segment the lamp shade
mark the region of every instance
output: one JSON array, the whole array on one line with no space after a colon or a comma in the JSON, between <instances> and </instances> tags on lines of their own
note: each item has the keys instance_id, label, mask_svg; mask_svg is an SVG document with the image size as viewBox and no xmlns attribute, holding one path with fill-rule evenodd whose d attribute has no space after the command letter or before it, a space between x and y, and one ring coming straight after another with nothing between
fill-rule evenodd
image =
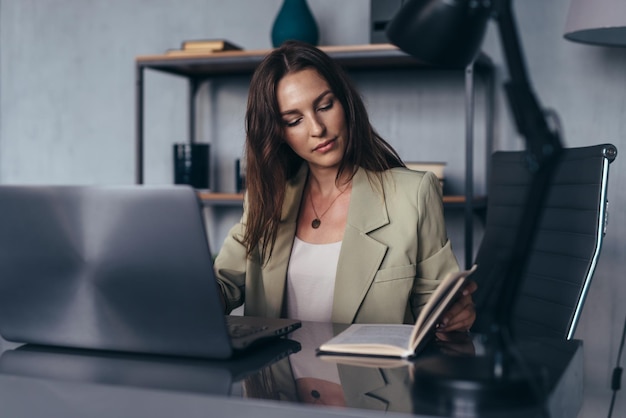
<instances>
[{"instance_id":1,"label":"lamp shade","mask_svg":"<svg viewBox=\"0 0 626 418\"><path fill-rule=\"evenodd\" d=\"M463 68L469 64L477 55L484 36L491 11L489 2L460 0L411 0L403 5L389 24L386 32L390 41L401 49L420 60L429 64L446 67L456 67Z\"/></svg>"},{"instance_id":2,"label":"lamp shade","mask_svg":"<svg viewBox=\"0 0 626 418\"><path fill-rule=\"evenodd\" d=\"M564 37L570 41L607 46L626 46L626 0L572 0L571 2L565 29Z\"/></svg>"}]
</instances>

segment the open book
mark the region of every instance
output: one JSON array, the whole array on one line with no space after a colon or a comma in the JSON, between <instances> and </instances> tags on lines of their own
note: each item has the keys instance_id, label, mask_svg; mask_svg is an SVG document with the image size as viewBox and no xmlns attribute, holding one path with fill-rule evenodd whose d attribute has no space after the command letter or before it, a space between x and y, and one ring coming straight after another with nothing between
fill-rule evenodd
<instances>
[{"instance_id":1,"label":"open book","mask_svg":"<svg viewBox=\"0 0 626 418\"><path fill-rule=\"evenodd\" d=\"M407 358L414 356L432 334L440 318L445 311L456 299L467 278L476 268L474 265L471 269L448 274L439 285L421 311L414 325L398 324L354 324L322 345L318 349L318 354L343 354L373 356L381 356Z\"/></svg>"}]
</instances>

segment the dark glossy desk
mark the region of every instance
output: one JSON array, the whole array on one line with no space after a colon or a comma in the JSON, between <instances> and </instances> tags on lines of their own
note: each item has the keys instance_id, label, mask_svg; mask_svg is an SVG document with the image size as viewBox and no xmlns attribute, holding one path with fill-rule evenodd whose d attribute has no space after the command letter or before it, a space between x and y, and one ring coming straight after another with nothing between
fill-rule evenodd
<instances>
[{"instance_id":1,"label":"dark glossy desk","mask_svg":"<svg viewBox=\"0 0 626 418\"><path fill-rule=\"evenodd\" d=\"M256 351L230 361L212 361L26 346L5 349L0 357L0 417L144 417L156 418L165 417L374 417L383 415L391 417L414 416L498 416L517 417L542 416L542 410L548 410L550 416L576 417L582 403L582 344L578 341L526 341L518 344L519 351L546 393L544 406L500 405L496 408L485 407L484 399L477 399L471 383L490 378L479 340L450 343L433 343L412 363L398 366L364 367L323 360L315 356L315 347L342 327L329 324L306 323L291 339L259 347ZM330 398L325 390L301 390L301 377L310 377L313 382L332 382L331 388L340 388L340 407L322 405ZM304 405L307 400L316 404Z\"/></svg>"}]
</instances>

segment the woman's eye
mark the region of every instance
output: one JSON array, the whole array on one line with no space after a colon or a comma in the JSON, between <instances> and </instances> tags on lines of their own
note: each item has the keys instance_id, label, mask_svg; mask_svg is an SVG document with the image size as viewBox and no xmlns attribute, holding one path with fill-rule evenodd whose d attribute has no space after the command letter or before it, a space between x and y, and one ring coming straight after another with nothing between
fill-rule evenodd
<instances>
[{"instance_id":1,"label":"woman's eye","mask_svg":"<svg viewBox=\"0 0 626 418\"><path fill-rule=\"evenodd\" d=\"M328 103L321 106L320 106L319 110L322 111L326 111L332 108L333 107L333 103L332 101Z\"/></svg>"},{"instance_id":2,"label":"woman's eye","mask_svg":"<svg viewBox=\"0 0 626 418\"><path fill-rule=\"evenodd\" d=\"M291 120L285 120L284 122L285 126L290 127L291 127L295 126L299 124L301 120L301 118L297 118L299 119Z\"/></svg>"}]
</instances>

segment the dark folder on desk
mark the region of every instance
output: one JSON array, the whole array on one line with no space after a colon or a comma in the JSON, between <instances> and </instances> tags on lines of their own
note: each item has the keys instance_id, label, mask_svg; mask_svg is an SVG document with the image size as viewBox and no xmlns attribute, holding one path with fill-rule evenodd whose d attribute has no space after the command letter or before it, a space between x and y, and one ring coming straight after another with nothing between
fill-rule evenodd
<instances>
[{"instance_id":1,"label":"dark folder on desk","mask_svg":"<svg viewBox=\"0 0 626 418\"><path fill-rule=\"evenodd\" d=\"M186 186L135 186L0 186L0 334L9 341L68 347L211 358L227 358L257 341L285 334L300 326L300 322L291 320L224 316L222 309L202 213L202 205L193 189ZM255 329L254 333L238 338L231 337L226 319L245 322L238 329Z\"/></svg>"}]
</instances>

